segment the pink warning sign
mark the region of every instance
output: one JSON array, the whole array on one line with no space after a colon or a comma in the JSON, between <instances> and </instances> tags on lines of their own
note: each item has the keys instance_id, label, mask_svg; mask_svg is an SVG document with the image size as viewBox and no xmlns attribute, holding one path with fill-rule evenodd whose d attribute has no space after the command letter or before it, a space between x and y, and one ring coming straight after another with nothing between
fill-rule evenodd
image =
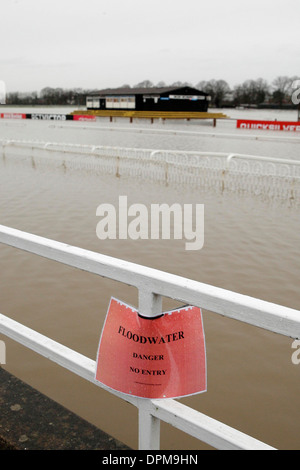
<instances>
[{"instance_id":1,"label":"pink warning sign","mask_svg":"<svg viewBox=\"0 0 300 470\"><path fill-rule=\"evenodd\" d=\"M197 307L188 306L164 313L152 319L140 316L136 309L112 297L109 307L99 343L96 366L96 380L117 391L131 395L146 398L176 398L206 391L206 358L205 341L201 309Z\"/></svg>"}]
</instances>

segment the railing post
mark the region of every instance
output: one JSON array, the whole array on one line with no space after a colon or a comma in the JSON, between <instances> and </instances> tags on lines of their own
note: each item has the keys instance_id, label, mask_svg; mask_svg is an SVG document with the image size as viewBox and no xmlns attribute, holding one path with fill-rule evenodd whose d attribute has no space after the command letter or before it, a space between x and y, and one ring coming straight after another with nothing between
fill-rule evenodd
<instances>
[{"instance_id":1,"label":"railing post","mask_svg":"<svg viewBox=\"0 0 300 470\"><path fill-rule=\"evenodd\" d=\"M138 444L139 446L139 450L160 450L160 419L153 416L149 410L148 404L149 400L140 398L138 406L139 418L138 424L139 426L139 440Z\"/></svg>"},{"instance_id":2,"label":"railing post","mask_svg":"<svg viewBox=\"0 0 300 470\"><path fill-rule=\"evenodd\" d=\"M148 291L139 289L139 306L138 310L141 315L148 317L152 317L162 313L162 296Z\"/></svg>"},{"instance_id":3,"label":"railing post","mask_svg":"<svg viewBox=\"0 0 300 470\"><path fill-rule=\"evenodd\" d=\"M160 450L160 420L152 415L150 411L151 407L148 406L149 400L141 398L138 403L139 415L139 450ZM162 298L161 296L151 292L139 289L139 308L138 310L141 315L151 318L162 312Z\"/></svg>"}]
</instances>

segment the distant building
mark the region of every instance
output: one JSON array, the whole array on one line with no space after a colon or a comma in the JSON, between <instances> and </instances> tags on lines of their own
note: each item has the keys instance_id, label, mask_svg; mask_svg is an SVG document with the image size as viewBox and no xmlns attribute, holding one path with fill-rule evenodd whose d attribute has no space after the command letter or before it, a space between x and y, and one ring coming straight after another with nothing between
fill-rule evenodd
<instances>
[{"instance_id":1,"label":"distant building","mask_svg":"<svg viewBox=\"0 0 300 470\"><path fill-rule=\"evenodd\" d=\"M87 96L86 101L87 110L122 110L151 111L166 111L203 112L207 112L210 99L208 94L197 89L187 86L182 87L165 87L159 88L155 87L147 88L126 88L104 89Z\"/></svg>"}]
</instances>

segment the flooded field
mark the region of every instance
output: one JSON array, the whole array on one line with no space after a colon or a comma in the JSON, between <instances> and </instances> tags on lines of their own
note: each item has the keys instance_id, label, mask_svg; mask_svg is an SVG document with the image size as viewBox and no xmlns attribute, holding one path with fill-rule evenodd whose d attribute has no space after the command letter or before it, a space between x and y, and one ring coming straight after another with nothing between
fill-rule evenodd
<instances>
[{"instance_id":1,"label":"flooded field","mask_svg":"<svg viewBox=\"0 0 300 470\"><path fill-rule=\"evenodd\" d=\"M188 184L167 184L136 177L118 177L93 171L92 167L79 170L50 164L38 165L30 158L10 158L9 154L0 156L0 224L15 228L73 245L293 308L300 309L299 281L300 273L299 245L300 239L300 217L298 196L284 199L240 190L221 191ZM299 449L299 419L300 367L291 362L293 340L203 311L207 356L207 392L180 401L279 449ZM111 295L137 307L137 293L135 289L1 245L0 250L1 275L0 292L0 312L95 360L103 323ZM296 120L291 112L225 110L232 120L218 122L214 129L211 122L177 122L155 123L99 120L95 123L23 121L0 120L0 140L7 139L137 148L211 152L234 152L300 161L300 137L295 133L236 130L234 119L241 115L248 119ZM137 413L136 409L0 335L7 348L7 370L131 447L137 448ZM96 234L97 217L96 210L100 203L118 204L119 195L127 195L129 204L176 203L205 204L205 237L203 249L197 251L187 251L183 240L99 240ZM162 423L161 449L205 449L210 447ZM175 302L164 300L165 310L175 306Z\"/></svg>"}]
</instances>

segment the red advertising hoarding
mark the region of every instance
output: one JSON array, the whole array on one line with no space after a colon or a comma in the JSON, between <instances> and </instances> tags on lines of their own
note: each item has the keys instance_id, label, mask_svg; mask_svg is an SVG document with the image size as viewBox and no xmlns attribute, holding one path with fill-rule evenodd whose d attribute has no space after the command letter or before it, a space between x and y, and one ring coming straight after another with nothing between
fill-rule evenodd
<instances>
[{"instance_id":1,"label":"red advertising hoarding","mask_svg":"<svg viewBox=\"0 0 300 470\"><path fill-rule=\"evenodd\" d=\"M113 297L110 302L97 353L96 380L114 390L134 396L145 398L176 398L206 391L206 357L204 333L201 310L197 307L186 306L170 312L166 312L155 318L141 317L135 309Z\"/></svg>"},{"instance_id":2,"label":"red advertising hoarding","mask_svg":"<svg viewBox=\"0 0 300 470\"><path fill-rule=\"evenodd\" d=\"M20 113L0 113L1 119L26 119L26 114Z\"/></svg>"},{"instance_id":3,"label":"red advertising hoarding","mask_svg":"<svg viewBox=\"0 0 300 470\"><path fill-rule=\"evenodd\" d=\"M96 121L96 116L90 115L73 115L73 120L78 121Z\"/></svg>"},{"instance_id":4,"label":"red advertising hoarding","mask_svg":"<svg viewBox=\"0 0 300 470\"><path fill-rule=\"evenodd\" d=\"M87 121L92 122L96 121L96 116L88 115L69 115L59 114L37 113L29 114L21 113L0 113L0 119L21 119L44 120L59 120L64 121L68 120L83 121Z\"/></svg>"},{"instance_id":5,"label":"red advertising hoarding","mask_svg":"<svg viewBox=\"0 0 300 470\"><path fill-rule=\"evenodd\" d=\"M300 132L300 122L276 121L249 120L237 120L237 128L243 129L262 130L284 131L291 132Z\"/></svg>"}]
</instances>

